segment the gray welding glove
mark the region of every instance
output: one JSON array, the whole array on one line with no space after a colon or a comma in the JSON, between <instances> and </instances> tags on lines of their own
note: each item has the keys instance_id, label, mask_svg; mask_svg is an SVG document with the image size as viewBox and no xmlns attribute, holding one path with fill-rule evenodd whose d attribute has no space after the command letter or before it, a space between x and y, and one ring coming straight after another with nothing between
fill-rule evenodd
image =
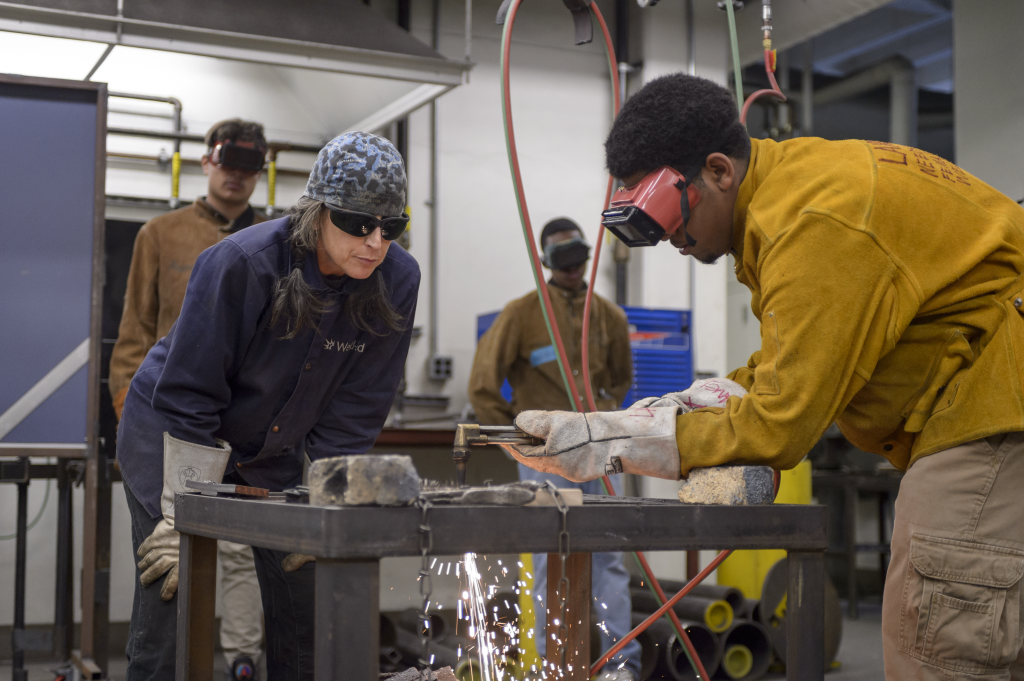
<instances>
[{"instance_id":1,"label":"gray welding glove","mask_svg":"<svg viewBox=\"0 0 1024 681\"><path fill-rule=\"evenodd\" d=\"M643 408L612 412L577 413L560 411L524 411L516 418L515 425L526 433L545 440L541 446L507 445L506 450L521 463L538 471L555 474L577 483L623 472L678 481L681 476L680 457L676 442L676 416L683 411L678 405L658 408Z\"/></svg>"},{"instance_id":2,"label":"gray welding glove","mask_svg":"<svg viewBox=\"0 0 1024 681\"><path fill-rule=\"evenodd\" d=\"M642 399L631 405L629 409L677 406L682 408L684 413L703 407L724 407L730 396L743 396L748 393L741 385L729 379L723 378L712 378L695 381L687 390L669 393L660 397L650 397Z\"/></svg>"},{"instance_id":3,"label":"gray welding glove","mask_svg":"<svg viewBox=\"0 0 1024 681\"><path fill-rule=\"evenodd\" d=\"M174 494L189 491L184 485L188 480L221 482L231 453L228 443L218 440L216 448L198 445L175 438L164 432L164 481L161 499L161 509L163 516L152 533L139 547L137 554L142 560L137 565L143 572L139 579L143 586L149 586L166 573L167 575L161 588L161 598L166 601L170 600L176 591L178 580L179 546L179 533L174 530Z\"/></svg>"}]
</instances>

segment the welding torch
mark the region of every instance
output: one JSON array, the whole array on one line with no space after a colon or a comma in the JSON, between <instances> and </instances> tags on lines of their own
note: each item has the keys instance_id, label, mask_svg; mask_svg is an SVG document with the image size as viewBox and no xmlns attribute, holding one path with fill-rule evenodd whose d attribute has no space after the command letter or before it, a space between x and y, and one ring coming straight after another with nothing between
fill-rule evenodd
<instances>
[{"instance_id":1,"label":"welding torch","mask_svg":"<svg viewBox=\"0 0 1024 681\"><path fill-rule=\"evenodd\" d=\"M465 487L466 470L470 455L470 447L474 446L495 445L544 445L544 440L530 435L515 426L489 426L467 423L457 425L454 439L453 452L453 458L456 468L456 475L457 487Z\"/></svg>"}]
</instances>

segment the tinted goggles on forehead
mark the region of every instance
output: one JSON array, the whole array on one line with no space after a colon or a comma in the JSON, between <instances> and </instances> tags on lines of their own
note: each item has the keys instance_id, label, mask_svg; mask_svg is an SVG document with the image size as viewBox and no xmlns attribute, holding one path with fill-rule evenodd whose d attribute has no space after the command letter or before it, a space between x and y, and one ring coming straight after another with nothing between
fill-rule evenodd
<instances>
[{"instance_id":1,"label":"tinted goggles on forehead","mask_svg":"<svg viewBox=\"0 0 1024 681\"><path fill-rule=\"evenodd\" d=\"M369 236L378 226L381 230L381 238L388 241L394 241L404 232L411 217L405 214L397 217L386 217L378 219L375 215L338 208L328 205L331 221L338 229L352 236L361 237Z\"/></svg>"},{"instance_id":2,"label":"tinted goggles on forehead","mask_svg":"<svg viewBox=\"0 0 1024 681\"><path fill-rule=\"evenodd\" d=\"M214 165L242 170L251 173L256 173L263 170L265 159L265 152L252 143L228 141L216 143L210 153L210 162Z\"/></svg>"}]
</instances>

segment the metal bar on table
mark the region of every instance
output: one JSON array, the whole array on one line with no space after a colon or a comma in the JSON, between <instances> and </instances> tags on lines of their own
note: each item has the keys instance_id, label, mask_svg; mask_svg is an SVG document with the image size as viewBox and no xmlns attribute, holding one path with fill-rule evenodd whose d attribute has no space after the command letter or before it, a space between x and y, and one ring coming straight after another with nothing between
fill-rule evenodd
<instances>
[{"instance_id":1,"label":"metal bar on table","mask_svg":"<svg viewBox=\"0 0 1024 681\"><path fill-rule=\"evenodd\" d=\"M546 651L545 656L548 666L547 678L563 678L567 681L588 681L591 658L590 651L590 617L592 574L592 557L590 553L570 553L566 565L566 573L570 584L567 603L568 621L566 672L564 677L557 672L561 662L557 642L551 635L559 629L556 623L560 615L560 597L558 586L561 579L561 559L559 553L549 553L548 558Z\"/></svg>"},{"instance_id":2,"label":"metal bar on table","mask_svg":"<svg viewBox=\"0 0 1024 681\"><path fill-rule=\"evenodd\" d=\"M778 504L764 507L686 505L676 501L631 498L608 504L584 494L584 506L573 507L567 522L575 550L590 552L634 550L691 550L724 548L748 549L775 548L818 550L826 549L826 507ZM175 525L189 532L267 548L347 560L417 555L419 517L414 507L323 507L187 495L179 499ZM542 553L557 552L561 518L548 507L466 506L436 506L431 512L435 555L456 555L470 551L481 553L521 552Z\"/></svg>"},{"instance_id":3,"label":"metal bar on table","mask_svg":"<svg viewBox=\"0 0 1024 681\"><path fill-rule=\"evenodd\" d=\"M787 635L786 678L790 681L819 681L824 678L825 665L824 654L824 559L822 551L789 551L788 556L788 574L789 580L786 617Z\"/></svg>"},{"instance_id":4,"label":"metal bar on table","mask_svg":"<svg viewBox=\"0 0 1024 681\"><path fill-rule=\"evenodd\" d=\"M68 470L68 460L62 459L56 464L57 488L57 525L56 548L55 611L53 635L53 656L60 661L69 660L73 643L74 626L73 613L74 582L73 577L73 527L72 482Z\"/></svg>"},{"instance_id":5,"label":"metal bar on table","mask_svg":"<svg viewBox=\"0 0 1024 681\"><path fill-rule=\"evenodd\" d=\"M379 678L379 560L347 561L322 559L318 558L316 563L315 582L315 624L314 681L328 681L341 678L375 681Z\"/></svg>"},{"instance_id":6,"label":"metal bar on table","mask_svg":"<svg viewBox=\"0 0 1024 681\"><path fill-rule=\"evenodd\" d=\"M27 681L28 673L24 667L25 653L21 636L25 625L25 593L27 542L27 515L28 481L18 482L16 533L15 575L14 596L14 615L12 631L12 681Z\"/></svg>"},{"instance_id":7,"label":"metal bar on table","mask_svg":"<svg viewBox=\"0 0 1024 681\"><path fill-rule=\"evenodd\" d=\"M215 628L215 606L217 542L211 538L181 533L179 552L179 579L177 593L177 639L175 673L175 681L212 681L213 675Z\"/></svg>"}]
</instances>

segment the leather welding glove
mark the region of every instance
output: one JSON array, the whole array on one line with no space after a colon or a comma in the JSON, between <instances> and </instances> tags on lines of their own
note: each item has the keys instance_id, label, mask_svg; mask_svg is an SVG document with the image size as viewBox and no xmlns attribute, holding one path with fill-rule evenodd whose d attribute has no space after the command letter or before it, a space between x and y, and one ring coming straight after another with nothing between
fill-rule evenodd
<instances>
[{"instance_id":1,"label":"leather welding glove","mask_svg":"<svg viewBox=\"0 0 1024 681\"><path fill-rule=\"evenodd\" d=\"M684 413L703 407L724 407L730 396L743 396L748 393L741 385L729 379L723 378L712 378L695 381L687 390L665 394L661 397L652 397L641 399L628 408L633 409L648 407L653 408L673 406L678 406L682 408Z\"/></svg>"},{"instance_id":2,"label":"leather welding glove","mask_svg":"<svg viewBox=\"0 0 1024 681\"><path fill-rule=\"evenodd\" d=\"M614 412L577 413L561 411L524 411L516 418L515 425L526 433L545 440L545 444L540 446L510 445L504 446L511 455L526 466L542 472L556 474L574 482L584 482L606 475L626 473L676 480L681 478L680 457L675 438L677 415L683 411L679 405L665 407L632 409Z\"/></svg>"},{"instance_id":3,"label":"leather welding glove","mask_svg":"<svg viewBox=\"0 0 1024 681\"><path fill-rule=\"evenodd\" d=\"M174 530L174 494L189 491L184 485L188 480L222 482L232 448L225 442L218 439L216 448L198 445L175 438L164 432L164 478L161 499L161 509L163 516L150 536L140 545L137 554L142 559L137 566L144 571L139 580L143 586L148 586L167 573L161 591L161 598L168 602L177 590L180 534Z\"/></svg>"}]
</instances>

